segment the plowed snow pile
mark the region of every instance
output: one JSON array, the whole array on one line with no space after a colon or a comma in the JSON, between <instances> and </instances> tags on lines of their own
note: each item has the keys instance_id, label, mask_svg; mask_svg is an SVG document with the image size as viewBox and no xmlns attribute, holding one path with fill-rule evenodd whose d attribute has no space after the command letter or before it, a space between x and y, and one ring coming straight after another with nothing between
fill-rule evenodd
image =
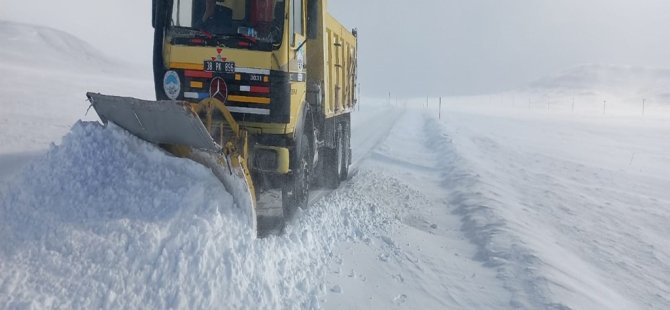
<instances>
[{"instance_id":1,"label":"plowed snow pile","mask_svg":"<svg viewBox=\"0 0 670 310\"><path fill-rule=\"evenodd\" d=\"M78 122L60 145L52 147L46 156L30 164L8 187L0 191L0 280L0 308L145 308L164 309L168 308L207 309L251 307L270 308L316 308L325 292L322 279L334 243L345 238L361 239L372 230L383 231L389 217L363 198L335 199L326 206L317 205L298 218L299 222L291 225L284 236L256 240L242 212L233 205L233 199L207 169L187 160L175 158L113 126L104 128L97 123Z\"/></svg>"}]
</instances>

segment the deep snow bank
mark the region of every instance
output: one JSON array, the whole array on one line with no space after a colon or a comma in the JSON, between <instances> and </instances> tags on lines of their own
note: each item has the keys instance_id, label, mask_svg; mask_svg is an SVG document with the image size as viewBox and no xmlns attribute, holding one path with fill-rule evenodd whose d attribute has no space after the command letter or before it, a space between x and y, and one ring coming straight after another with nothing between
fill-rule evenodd
<instances>
[{"instance_id":1,"label":"deep snow bank","mask_svg":"<svg viewBox=\"0 0 670 310\"><path fill-rule=\"evenodd\" d=\"M360 240L375 231L380 231L391 216L362 197L333 197L298 215L297 222L288 227L285 236L256 240L242 213L233 206L232 199L208 170L190 161L168 156L158 149L114 127L103 128L98 123L77 123L60 146L53 146L46 156L23 170L11 184L0 191L0 270L0 308L158 308L317 308L326 291L323 282L327 262L331 260L333 244L339 240Z\"/></svg>"},{"instance_id":2,"label":"deep snow bank","mask_svg":"<svg viewBox=\"0 0 670 310\"><path fill-rule=\"evenodd\" d=\"M546 280L536 275L529 275L524 269L536 262L536 257L526 248L518 245L522 243L516 235L509 233L508 221L497 212L506 208L504 198L500 196L505 193L495 182L487 182L454 144L453 139L440 122L432 117L427 117L424 131L429 134L434 149L442 155L442 159L437 165L436 170L441 174L441 182L448 194L450 203L454 209L453 213L462 217L461 229L465 235L477 248L474 258L488 267L494 268L498 274L497 278L503 282L503 286L511 293L510 305L516 308L526 308L561 309L562 305L553 303L549 297Z\"/></svg>"}]
</instances>

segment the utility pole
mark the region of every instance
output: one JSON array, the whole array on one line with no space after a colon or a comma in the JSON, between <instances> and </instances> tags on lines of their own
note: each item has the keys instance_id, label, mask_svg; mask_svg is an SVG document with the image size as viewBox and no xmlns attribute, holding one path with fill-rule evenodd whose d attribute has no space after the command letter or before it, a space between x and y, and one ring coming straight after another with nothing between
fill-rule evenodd
<instances>
[{"instance_id":1,"label":"utility pole","mask_svg":"<svg viewBox=\"0 0 670 310\"><path fill-rule=\"evenodd\" d=\"M646 99L643 99L642 104L642 114L644 117L645 113L645 109Z\"/></svg>"},{"instance_id":2,"label":"utility pole","mask_svg":"<svg viewBox=\"0 0 670 310\"><path fill-rule=\"evenodd\" d=\"M606 100L604 100L603 103L603 114L606 114Z\"/></svg>"}]
</instances>

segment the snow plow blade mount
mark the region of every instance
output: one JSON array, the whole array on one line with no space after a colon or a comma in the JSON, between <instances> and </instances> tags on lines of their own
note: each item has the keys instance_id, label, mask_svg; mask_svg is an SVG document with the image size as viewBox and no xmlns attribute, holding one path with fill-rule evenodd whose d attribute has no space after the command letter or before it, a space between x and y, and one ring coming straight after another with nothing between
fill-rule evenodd
<instances>
[{"instance_id":1,"label":"snow plow blade mount","mask_svg":"<svg viewBox=\"0 0 670 310\"><path fill-rule=\"evenodd\" d=\"M256 231L256 205L255 192L247 164L247 142L246 133L240 131L239 126L231 116L224 119L233 130L228 131L220 130L220 144L215 141L210 133L212 126L212 109L219 109L222 114L230 116L230 113L224 105L213 101L216 99L207 99L196 105L182 101L149 101L126 97L111 96L93 93L86 93L91 105L105 124L112 122L136 136L151 143L163 146L167 150L177 156L188 158L212 170L213 174L219 179L227 191L232 195L236 205L248 214L251 227ZM206 111L208 127L206 126L195 111Z\"/></svg>"}]
</instances>

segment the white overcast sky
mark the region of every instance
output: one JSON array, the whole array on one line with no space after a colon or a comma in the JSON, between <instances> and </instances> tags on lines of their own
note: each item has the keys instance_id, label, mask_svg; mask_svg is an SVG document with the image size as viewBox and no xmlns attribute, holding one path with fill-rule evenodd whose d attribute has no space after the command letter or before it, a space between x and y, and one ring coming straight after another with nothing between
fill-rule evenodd
<instances>
[{"instance_id":1,"label":"white overcast sky","mask_svg":"<svg viewBox=\"0 0 670 310\"><path fill-rule=\"evenodd\" d=\"M670 0L428 0L406 1L380 0L329 0L330 12L348 27L359 27L361 81L365 94L381 96L390 91L402 96L444 95L486 93L520 87L535 79L581 64L607 64L670 68ZM136 62L149 63L151 53L150 0L0 0L0 19L47 25L76 35L111 55Z\"/></svg>"}]
</instances>

